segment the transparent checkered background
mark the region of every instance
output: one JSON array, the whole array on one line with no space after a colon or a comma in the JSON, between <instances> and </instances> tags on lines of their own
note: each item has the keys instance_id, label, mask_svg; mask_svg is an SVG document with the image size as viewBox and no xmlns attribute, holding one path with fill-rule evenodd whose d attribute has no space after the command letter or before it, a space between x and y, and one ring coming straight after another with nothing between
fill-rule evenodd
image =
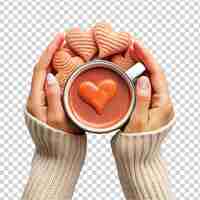
<instances>
[{"instance_id":1,"label":"transparent checkered background","mask_svg":"<svg viewBox=\"0 0 200 200\"><path fill-rule=\"evenodd\" d=\"M163 156L168 160L172 189L178 199L185 200L199 200L200 192L200 123L199 117L200 111L200 91L200 45L200 0L194 0L136 0L132 1L118 0L91 1L85 0L74 0L68 1L58 0L54 1L42 0L5 0L0 0L0 200L16 200L21 198L24 186L27 180L34 148L24 123L23 116L23 109L30 86L31 76L33 66L41 52L45 48L56 32L75 25L85 28L103 19L111 22L116 30L121 30L135 32L154 53L165 70L170 84L170 88L177 112L177 122L170 134L169 139L163 147ZM76 187L74 199L81 200L91 199L99 200L124 199L110 147L110 136L90 136L89 141L87 159Z\"/></svg>"}]
</instances>

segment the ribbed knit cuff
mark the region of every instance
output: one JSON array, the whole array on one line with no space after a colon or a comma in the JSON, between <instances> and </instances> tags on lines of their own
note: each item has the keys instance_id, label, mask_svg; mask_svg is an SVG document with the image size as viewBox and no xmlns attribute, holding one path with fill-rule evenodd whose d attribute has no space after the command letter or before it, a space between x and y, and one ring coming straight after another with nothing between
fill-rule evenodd
<instances>
[{"instance_id":1,"label":"ribbed knit cuff","mask_svg":"<svg viewBox=\"0 0 200 200\"><path fill-rule=\"evenodd\" d=\"M22 199L25 200L68 200L72 198L72 195L82 167L83 165L86 153L86 135L75 135L66 133L60 130L55 129L50 127L44 123L40 121L27 112L25 112L26 123L30 132L36 147L36 149L32 163L32 167L29 179L24 192Z\"/></svg>"},{"instance_id":2,"label":"ribbed knit cuff","mask_svg":"<svg viewBox=\"0 0 200 200\"><path fill-rule=\"evenodd\" d=\"M112 142L112 149L117 165L118 173L123 190L127 200L131 200L135 199L140 200L173 200L172 195L169 189L169 182L168 180L166 166L160 155L160 148L163 141L167 134L171 128L175 121L175 117L169 124L156 131L140 133L119 133L113 137Z\"/></svg>"}]
</instances>

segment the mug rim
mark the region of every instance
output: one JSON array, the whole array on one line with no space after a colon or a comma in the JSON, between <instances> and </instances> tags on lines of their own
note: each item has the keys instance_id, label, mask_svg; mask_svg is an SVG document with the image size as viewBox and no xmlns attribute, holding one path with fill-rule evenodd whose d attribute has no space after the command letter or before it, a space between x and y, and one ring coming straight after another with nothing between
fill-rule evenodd
<instances>
[{"instance_id":1,"label":"mug rim","mask_svg":"<svg viewBox=\"0 0 200 200\"><path fill-rule=\"evenodd\" d=\"M109 61L96 59L81 65L73 71L66 81L64 87L63 95L63 99L64 109L70 119L74 123L80 128L84 130L85 132L96 133L100 134L111 132L121 128L129 119L134 109L136 100L135 91L135 87L131 80L126 73L126 71L124 71L116 64ZM129 90L131 94L131 99L129 108L127 112L123 118L113 125L109 127L102 128L98 128L92 127L83 123L75 117L70 107L69 98L69 92L72 84L75 79L83 72L93 68L97 68L98 67L109 69L118 74L125 81L129 88Z\"/></svg>"}]
</instances>

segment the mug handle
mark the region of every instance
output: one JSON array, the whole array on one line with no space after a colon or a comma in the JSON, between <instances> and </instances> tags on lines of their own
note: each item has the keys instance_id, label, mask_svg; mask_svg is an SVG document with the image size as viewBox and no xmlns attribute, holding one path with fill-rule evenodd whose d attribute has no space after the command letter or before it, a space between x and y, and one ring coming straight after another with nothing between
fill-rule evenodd
<instances>
[{"instance_id":1,"label":"mug handle","mask_svg":"<svg viewBox=\"0 0 200 200\"><path fill-rule=\"evenodd\" d=\"M142 74L145 70L145 66L140 62L138 62L125 72L132 81L135 82L137 78L141 75L142 75Z\"/></svg>"}]
</instances>

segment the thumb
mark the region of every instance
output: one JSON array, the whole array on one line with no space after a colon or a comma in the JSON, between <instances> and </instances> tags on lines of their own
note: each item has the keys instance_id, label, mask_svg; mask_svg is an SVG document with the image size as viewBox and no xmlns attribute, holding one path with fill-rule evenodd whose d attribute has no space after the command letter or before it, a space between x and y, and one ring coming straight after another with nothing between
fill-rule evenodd
<instances>
[{"instance_id":1,"label":"thumb","mask_svg":"<svg viewBox=\"0 0 200 200\"><path fill-rule=\"evenodd\" d=\"M46 93L48 108L48 114L55 114L63 112L63 109L60 96L60 88L58 83L57 80L53 74L49 73L47 75L47 80Z\"/></svg>"},{"instance_id":2,"label":"thumb","mask_svg":"<svg viewBox=\"0 0 200 200\"><path fill-rule=\"evenodd\" d=\"M136 103L134 112L132 118L131 122L132 124L132 128L133 126L135 131L136 130L144 131L146 126L147 126L148 121L149 109L151 101L151 85L148 77L144 76L142 76L137 80L136 87Z\"/></svg>"}]
</instances>

